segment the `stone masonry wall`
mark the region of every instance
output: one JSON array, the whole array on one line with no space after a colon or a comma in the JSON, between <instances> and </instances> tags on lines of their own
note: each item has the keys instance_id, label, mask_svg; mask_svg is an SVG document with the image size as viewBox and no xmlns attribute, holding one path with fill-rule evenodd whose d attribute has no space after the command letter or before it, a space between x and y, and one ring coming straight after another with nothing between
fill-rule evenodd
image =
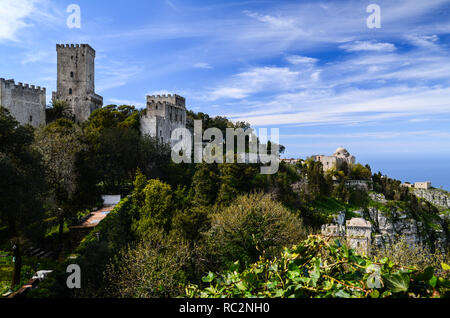
<instances>
[{"instance_id":1,"label":"stone masonry wall","mask_svg":"<svg viewBox=\"0 0 450 318\"><path fill-rule=\"evenodd\" d=\"M16 86L14 80L6 80L2 78L0 80L0 105L6 108L10 111L11 115L15 117L18 122L23 125L29 124L35 127L45 124L46 119L45 115L46 101L46 89L41 87L32 85L19 83Z\"/></svg>"}]
</instances>

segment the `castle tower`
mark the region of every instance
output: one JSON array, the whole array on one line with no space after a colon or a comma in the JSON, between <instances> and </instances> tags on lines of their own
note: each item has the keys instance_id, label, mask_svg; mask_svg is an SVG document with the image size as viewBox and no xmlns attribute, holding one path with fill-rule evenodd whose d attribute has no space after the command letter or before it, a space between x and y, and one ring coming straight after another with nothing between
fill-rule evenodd
<instances>
[{"instance_id":1,"label":"castle tower","mask_svg":"<svg viewBox=\"0 0 450 318\"><path fill-rule=\"evenodd\" d=\"M172 131L178 128L186 128L186 109L185 104L186 102L184 97L177 95L168 95L161 95L147 96L147 107L141 117L141 130L143 135L149 135L158 138L161 142L170 144Z\"/></svg>"},{"instance_id":2,"label":"castle tower","mask_svg":"<svg viewBox=\"0 0 450 318\"><path fill-rule=\"evenodd\" d=\"M95 60L96 52L92 47L86 44L76 45L63 44L61 45L56 45L57 55L57 92L53 94L53 100L65 100L70 106L76 121L83 122L87 120L93 111L103 106L103 98L95 93Z\"/></svg>"}]
</instances>

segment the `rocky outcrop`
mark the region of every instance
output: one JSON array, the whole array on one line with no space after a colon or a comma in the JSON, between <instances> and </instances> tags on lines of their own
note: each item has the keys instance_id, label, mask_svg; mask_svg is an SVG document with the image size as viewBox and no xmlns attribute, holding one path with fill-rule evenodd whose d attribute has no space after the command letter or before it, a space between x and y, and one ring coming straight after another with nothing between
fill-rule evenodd
<instances>
[{"instance_id":1,"label":"rocky outcrop","mask_svg":"<svg viewBox=\"0 0 450 318\"><path fill-rule=\"evenodd\" d=\"M412 191L416 196L425 200L431 203L439 208L449 209L450 207L450 193L441 190L435 189L431 189L427 190L423 189L412 189Z\"/></svg>"}]
</instances>

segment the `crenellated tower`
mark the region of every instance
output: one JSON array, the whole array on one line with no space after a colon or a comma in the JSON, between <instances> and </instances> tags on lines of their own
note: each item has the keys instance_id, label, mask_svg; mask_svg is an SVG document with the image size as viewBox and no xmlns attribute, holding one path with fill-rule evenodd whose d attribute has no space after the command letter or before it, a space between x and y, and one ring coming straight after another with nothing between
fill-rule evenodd
<instances>
[{"instance_id":1,"label":"crenellated tower","mask_svg":"<svg viewBox=\"0 0 450 318\"><path fill-rule=\"evenodd\" d=\"M103 98L95 93L95 61L96 53L94 49L87 44L60 44L56 45L57 55L57 91L53 93L53 99L62 100L66 101L70 106L76 121L83 122L87 120L93 111L103 106Z\"/></svg>"},{"instance_id":2,"label":"crenellated tower","mask_svg":"<svg viewBox=\"0 0 450 318\"><path fill-rule=\"evenodd\" d=\"M163 143L170 143L171 137L173 130L186 127L186 101L184 97L174 94L175 95L168 94L170 95L159 95L147 96L147 107L142 116L141 117L141 130L142 134L146 134L157 138Z\"/></svg>"}]
</instances>

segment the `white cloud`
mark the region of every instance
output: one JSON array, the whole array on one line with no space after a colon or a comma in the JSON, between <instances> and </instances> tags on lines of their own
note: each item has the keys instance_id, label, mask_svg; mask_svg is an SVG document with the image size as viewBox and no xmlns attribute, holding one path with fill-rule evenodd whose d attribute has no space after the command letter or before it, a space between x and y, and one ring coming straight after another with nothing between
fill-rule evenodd
<instances>
[{"instance_id":1,"label":"white cloud","mask_svg":"<svg viewBox=\"0 0 450 318\"><path fill-rule=\"evenodd\" d=\"M61 13L55 4L50 4L49 0L1 0L0 7L0 41L11 41L18 42L21 40L20 33L25 29L30 30L32 26L37 29L37 25L50 25L61 22Z\"/></svg>"},{"instance_id":2,"label":"white cloud","mask_svg":"<svg viewBox=\"0 0 450 318\"><path fill-rule=\"evenodd\" d=\"M313 64L318 62L318 59L313 58L305 56L293 55L286 57L286 60L290 63L295 65L302 64Z\"/></svg>"},{"instance_id":3,"label":"white cloud","mask_svg":"<svg viewBox=\"0 0 450 318\"><path fill-rule=\"evenodd\" d=\"M285 16L276 17L271 15L265 15L254 12L248 11L244 11L244 12L247 16L257 20L257 21L268 24L269 25L278 28L291 28L295 27L295 20L291 18L289 18Z\"/></svg>"},{"instance_id":4,"label":"white cloud","mask_svg":"<svg viewBox=\"0 0 450 318\"><path fill-rule=\"evenodd\" d=\"M96 76L98 80L98 85L96 86L96 90L101 93L107 90L123 86L127 84L132 80L136 80L136 77L143 71L143 67L132 63L128 63L120 61L115 61L107 58L103 58L98 61L96 68Z\"/></svg>"},{"instance_id":5,"label":"white cloud","mask_svg":"<svg viewBox=\"0 0 450 318\"><path fill-rule=\"evenodd\" d=\"M235 75L225 84L212 90L209 95L209 100L216 100L222 98L242 99L256 93L278 90L289 90L295 88L298 84L299 72L290 70L289 68L281 67L255 67Z\"/></svg>"},{"instance_id":6,"label":"white cloud","mask_svg":"<svg viewBox=\"0 0 450 318\"><path fill-rule=\"evenodd\" d=\"M202 62L198 63L195 63L194 66L195 68L206 69L211 69L213 68L210 64Z\"/></svg>"},{"instance_id":7,"label":"white cloud","mask_svg":"<svg viewBox=\"0 0 450 318\"><path fill-rule=\"evenodd\" d=\"M407 39L413 44L419 47L425 48L429 49L438 48L436 42L438 42L439 38L437 35L422 35L422 36L414 34L415 35L411 35L407 36Z\"/></svg>"},{"instance_id":8,"label":"white cloud","mask_svg":"<svg viewBox=\"0 0 450 318\"><path fill-rule=\"evenodd\" d=\"M21 29L32 26L27 20L31 17L35 11L36 0L2 0L0 7L0 40L6 40L17 41L17 34Z\"/></svg>"},{"instance_id":9,"label":"white cloud","mask_svg":"<svg viewBox=\"0 0 450 318\"><path fill-rule=\"evenodd\" d=\"M396 50L396 48L394 44L390 43L384 43L372 41L354 41L356 42L347 43L339 46L339 48L346 50L348 52L370 51L378 51L391 52Z\"/></svg>"}]
</instances>

